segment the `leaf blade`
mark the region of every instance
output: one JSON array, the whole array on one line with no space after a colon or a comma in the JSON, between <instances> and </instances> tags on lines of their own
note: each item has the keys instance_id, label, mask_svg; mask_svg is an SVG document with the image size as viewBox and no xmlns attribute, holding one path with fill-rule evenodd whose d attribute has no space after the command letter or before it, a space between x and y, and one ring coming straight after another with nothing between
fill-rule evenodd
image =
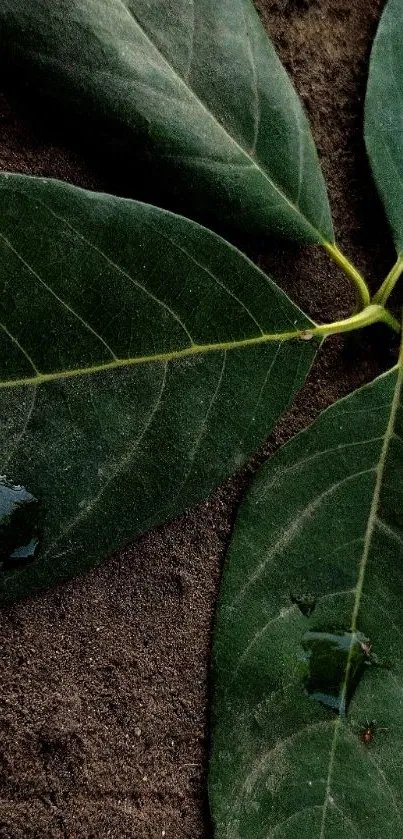
<instances>
[{"instance_id":1,"label":"leaf blade","mask_svg":"<svg viewBox=\"0 0 403 839\"><path fill-rule=\"evenodd\" d=\"M330 408L263 467L240 512L223 581L213 656L215 679L214 731L210 783L210 798L217 836L240 835L245 839L270 836L289 837L311 833L324 839L345 835L398 836L402 829L401 781L395 764L401 745L399 722L401 711L400 695L403 667L398 641L401 631L399 562L403 547L400 482L402 406L402 372L401 365ZM307 661L302 647L306 631L335 633L336 629L359 631L373 643L377 660L383 659L383 667L372 667L359 682L345 717L310 699L305 690ZM379 729L369 751L359 735L368 720L376 719ZM312 595L316 606L307 618L293 593ZM345 695L353 645L343 664L343 679L339 686ZM326 672L333 663L328 657Z\"/></svg>"},{"instance_id":2,"label":"leaf blade","mask_svg":"<svg viewBox=\"0 0 403 839\"><path fill-rule=\"evenodd\" d=\"M142 203L87 192L61 183L15 175L0 176L0 281L3 292L0 301L0 390L0 474L28 488L44 505L45 521L41 555L32 567L2 577L1 599L9 599L64 579L92 564L139 533L175 515L210 492L222 478L236 469L263 439L305 377L316 351L316 341L266 341L265 330L276 326L294 334L312 324L265 275L228 243L193 222Z\"/></svg>"},{"instance_id":3,"label":"leaf blade","mask_svg":"<svg viewBox=\"0 0 403 839\"><path fill-rule=\"evenodd\" d=\"M308 123L295 91L275 53L249 0L238 0L238 11L234 14L233 3L225 0L213 4L208 0L182 3L181 13L167 0L162 4L135 3L130 0L94 0L84 8L82 4L43 0L34 6L26 0L6 0L0 11L0 24L12 55L21 61L42 89L63 95L67 108L78 101L95 117L99 113L111 123L120 125L131 135L138 131L153 157L153 166L170 173L180 194L190 192L208 207L209 215L219 212L220 221L316 242L334 239L326 191ZM216 200L218 190L221 198L219 209Z\"/></svg>"},{"instance_id":4,"label":"leaf blade","mask_svg":"<svg viewBox=\"0 0 403 839\"><path fill-rule=\"evenodd\" d=\"M403 95L402 73L403 59L402 41L403 33L402 17L403 7L401 0L388 0L381 18L372 49L365 105L365 142L375 182L391 227L396 248L399 255L403 252L403 228L400 211L403 191L403 145L401 137L400 122L401 103Z\"/></svg>"}]
</instances>

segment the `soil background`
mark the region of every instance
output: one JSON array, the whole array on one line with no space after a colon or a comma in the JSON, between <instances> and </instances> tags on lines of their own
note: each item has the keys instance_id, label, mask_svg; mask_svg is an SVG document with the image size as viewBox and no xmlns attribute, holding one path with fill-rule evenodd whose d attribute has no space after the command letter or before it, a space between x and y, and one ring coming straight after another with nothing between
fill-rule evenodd
<instances>
[{"instance_id":1,"label":"soil background","mask_svg":"<svg viewBox=\"0 0 403 839\"><path fill-rule=\"evenodd\" d=\"M294 407L250 465L196 509L145 537L85 576L37 598L0 611L0 839L211 839L206 796L206 767L208 743L208 667L213 617L222 563L239 501L259 463L336 399L369 380L393 362L395 346L381 327L355 337L329 339ZM368 278L374 290L394 262L394 251L368 168L362 137L363 108L369 53L384 0L256 0L260 15L308 110L328 184L338 242ZM3 78L3 93L0 98L0 169L57 177L82 186L139 197L134 188L123 188L124 179L89 147L62 136L50 122L35 114L35 103L8 73ZM280 243L236 241L252 255L312 317L322 321L350 314L354 298L346 280L319 249L303 249Z\"/></svg>"}]
</instances>

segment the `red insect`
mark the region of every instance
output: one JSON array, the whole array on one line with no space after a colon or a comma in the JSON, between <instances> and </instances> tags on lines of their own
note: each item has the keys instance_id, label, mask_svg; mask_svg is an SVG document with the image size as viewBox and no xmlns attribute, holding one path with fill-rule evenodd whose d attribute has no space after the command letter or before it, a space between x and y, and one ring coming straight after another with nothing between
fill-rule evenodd
<instances>
[{"instance_id":1,"label":"red insect","mask_svg":"<svg viewBox=\"0 0 403 839\"><path fill-rule=\"evenodd\" d=\"M360 732L361 741L366 745L370 744L373 740L376 725L374 720L366 723L364 728Z\"/></svg>"},{"instance_id":2,"label":"red insect","mask_svg":"<svg viewBox=\"0 0 403 839\"><path fill-rule=\"evenodd\" d=\"M360 738L363 744L368 745L373 742L375 731L387 731L387 728L383 727L378 727L376 721L372 720L373 721L367 721L364 726L361 730L360 734Z\"/></svg>"}]
</instances>

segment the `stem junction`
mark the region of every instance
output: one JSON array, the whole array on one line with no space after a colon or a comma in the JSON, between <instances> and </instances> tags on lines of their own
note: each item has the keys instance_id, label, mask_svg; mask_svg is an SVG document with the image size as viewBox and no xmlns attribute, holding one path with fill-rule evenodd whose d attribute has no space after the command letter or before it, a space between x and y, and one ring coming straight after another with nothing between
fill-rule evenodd
<instances>
[{"instance_id":1,"label":"stem junction","mask_svg":"<svg viewBox=\"0 0 403 839\"><path fill-rule=\"evenodd\" d=\"M333 260L341 269L347 277L351 280L355 290L357 303L357 307L360 311L364 309L371 303L369 290L364 278L356 268L340 250L335 243L325 241L322 243L324 249Z\"/></svg>"},{"instance_id":2,"label":"stem junction","mask_svg":"<svg viewBox=\"0 0 403 839\"><path fill-rule=\"evenodd\" d=\"M379 289L374 296L372 302L377 304L384 305L392 292L403 271L403 254L399 254L396 262L392 268Z\"/></svg>"}]
</instances>

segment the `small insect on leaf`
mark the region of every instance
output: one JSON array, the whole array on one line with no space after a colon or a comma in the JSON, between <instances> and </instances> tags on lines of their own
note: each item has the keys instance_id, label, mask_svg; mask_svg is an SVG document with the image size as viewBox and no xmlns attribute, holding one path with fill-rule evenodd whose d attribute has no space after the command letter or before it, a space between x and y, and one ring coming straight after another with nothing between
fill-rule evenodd
<instances>
[{"instance_id":1,"label":"small insect on leaf","mask_svg":"<svg viewBox=\"0 0 403 839\"><path fill-rule=\"evenodd\" d=\"M371 722L367 722L360 732L361 741L366 745L370 744L373 741L375 729L375 722L373 721Z\"/></svg>"},{"instance_id":2,"label":"small insect on leaf","mask_svg":"<svg viewBox=\"0 0 403 839\"><path fill-rule=\"evenodd\" d=\"M367 638L366 640L360 642L360 646L363 653L366 659L366 664L369 665L386 668L389 669L391 665L389 661L381 659L377 654L373 652L373 646Z\"/></svg>"},{"instance_id":3,"label":"small insect on leaf","mask_svg":"<svg viewBox=\"0 0 403 839\"><path fill-rule=\"evenodd\" d=\"M384 727L378 727L376 721L372 720L366 722L364 727L360 730L360 739L364 745L368 745L372 743L374 739L375 732L385 731L388 729Z\"/></svg>"},{"instance_id":4,"label":"small insect on leaf","mask_svg":"<svg viewBox=\"0 0 403 839\"><path fill-rule=\"evenodd\" d=\"M373 645L368 642L364 641L361 641L360 644L362 650L367 657L371 657L372 646Z\"/></svg>"},{"instance_id":5,"label":"small insect on leaf","mask_svg":"<svg viewBox=\"0 0 403 839\"><path fill-rule=\"evenodd\" d=\"M300 334L300 339L305 341L309 341L313 339L314 333L310 330L302 330Z\"/></svg>"}]
</instances>

